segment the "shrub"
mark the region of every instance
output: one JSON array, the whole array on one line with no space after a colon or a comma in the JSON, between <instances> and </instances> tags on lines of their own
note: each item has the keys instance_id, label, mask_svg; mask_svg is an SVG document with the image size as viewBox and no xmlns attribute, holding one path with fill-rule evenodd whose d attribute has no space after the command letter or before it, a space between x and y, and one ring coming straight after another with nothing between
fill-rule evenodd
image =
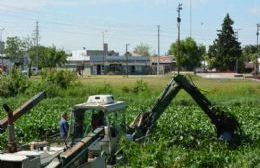
<instances>
[{"instance_id":1,"label":"shrub","mask_svg":"<svg viewBox=\"0 0 260 168\"><path fill-rule=\"evenodd\" d=\"M24 93L26 90L30 85L31 84L27 76L23 75L18 69L14 68L13 68L10 73L10 74L1 77L0 86L0 96L7 97L11 96L15 96L20 93Z\"/></svg>"},{"instance_id":2,"label":"shrub","mask_svg":"<svg viewBox=\"0 0 260 168\"><path fill-rule=\"evenodd\" d=\"M131 91L129 87L128 86L124 86L123 85L122 90L124 93L129 93Z\"/></svg>"},{"instance_id":3,"label":"shrub","mask_svg":"<svg viewBox=\"0 0 260 168\"><path fill-rule=\"evenodd\" d=\"M63 96L64 90L69 88L71 86L75 85L77 80L77 78L76 74L70 71L64 70L44 70L42 73L42 77L41 84L38 85L38 90L45 90L49 98L50 97Z\"/></svg>"},{"instance_id":4,"label":"shrub","mask_svg":"<svg viewBox=\"0 0 260 168\"><path fill-rule=\"evenodd\" d=\"M58 70L60 71L54 70L44 70L42 74L42 81L48 85L49 84L54 84L64 89L65 89L74 84L77 78L76 74L73 73L73 72L65 70Z\"/></svg>"},{"instance_id":5,"label":"shrub","mask_svg":"<svg viewBox=\"0 0 260 168\"><path fill-rule=\"evenodd\" d=\"M138 80L135 84L133 88L133 93L137 93L142 92L148 90L148 86L147 83L142 80Z\"/></svg>"}]
</instances>

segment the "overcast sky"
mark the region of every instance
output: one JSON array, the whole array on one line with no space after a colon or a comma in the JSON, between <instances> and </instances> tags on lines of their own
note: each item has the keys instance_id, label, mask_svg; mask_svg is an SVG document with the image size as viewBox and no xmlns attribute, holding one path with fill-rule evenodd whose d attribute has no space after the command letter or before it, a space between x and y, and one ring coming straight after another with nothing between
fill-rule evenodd
<instances>
[{"instance_id":1,"label":"overcast sky","mask_svg":"<svg viewBox=\"0 0 260 168\"><path fill-rule=\"evenodd\" d=\"M221 24L225 15L229 13L235 23L233 28L238 29L239 41L243 44L256 44L256 24L260 22L260 0L175 0L77 0L0 0L0 27L6 28L3 32L3 41L9 36L16 36L25 37L31 35L35 27L35 22L39 20L40 40L40 44L47 45L55 45L66 50L78 50L84 47L88 49L101 49L102 45L102 32L105 31L105 42L109 43L109 49L118 51L122 54L125 50L125 44L130 43L129 49L132 50L138 44L142 42L148 44L152 47L151 51L157 53L157 25L161 25L161 55L167 52L171 43L177 39L177 28L176 23L177 11L176 11L178 3L183 3L183 9L181 12L181 39L190 36L190 1L192 5L192 37L199 43L209 46L216 37L216 30L221 28Z\"/></svg>"}]
</instances>

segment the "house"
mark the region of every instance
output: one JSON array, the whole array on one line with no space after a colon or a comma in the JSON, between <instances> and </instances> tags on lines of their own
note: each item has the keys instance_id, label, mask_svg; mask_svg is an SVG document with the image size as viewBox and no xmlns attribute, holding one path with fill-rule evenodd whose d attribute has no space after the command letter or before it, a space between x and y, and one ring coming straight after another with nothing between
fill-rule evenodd
<instances>
[{"instance_id":1,"label":"house","mask_svg":"<svg viewBox=\"0 0 260 168\"><path fill-rule=\"evenodd\" d=\"M152 56L150 57L151 61L151 66L152 74L157 74L157 73L158 57L159 59L159 72L160 74L164 74L170 72L174 70L176 70L176 61L173 56L169 56L171 55L167 56Z\"/></svg>"},{"instance_id":2,"label":"house","mask_svg":"<svg viewBox=\"0 0 260 168\"><path fill-rule=\"evenodd\" d=\"M249 73L254 71L255 66L253 62L245 62L245 71Z\"/></svg>"},{"instance_id":3,"label":"house","mask_svg":"<svg viewBox=\"0 0 260 168\"><path fill-rule=\"evenodd\" d=\"M150 72L150 58L145 56L91 56L90 58L91 74L95 75L108 74L123 75L127 74L132 75L148 75Z\"/></svg>"},{"instance_id":4,"label":"house","mask_svg":"<svg viewBox=\"0 0 260 168\"><path fill-rule=\"evenodd\" d=\"M255 71L256 69L259 74L260 71L260 58L256 59L259 61L257 61L258 63L256 68L256 64L252 61L248 62L245 63L245 68L246 72L250 72L254 73L257 71Z\"/></svg>"},{"instance_id":5,"label":"house","mask_svg":"<svg viewBox=\"0 0 260 168\"><path fill-rule=\"evenodd\" d=\"M109 52L108 48L108 44L106 43L104 43L103 48L103 50L86 50L87 56L98 56L102 55L109 56L119 56L119 53L114 51L115 50L110 50Z\"/></svg>"},{"instance_id":6,"label":"house","mask_svg":"<svg viewBox=\"0 0 260 168\"><path fill-rule=\"evenodd\" d=\"M118 52L116 52L113 50L109 51L108 48L108 44L104 43L103 50L86 50L85 48L82 50L72 51L72 55L67 58L67 62L65 66L65 67L77 72L81 75L84 74L95 75L112 74L116 74L123 75L128 73L130 75L143 75L150 74L150 58L145 56L120 56Z\"/></svg>"},{"instance_id":7,"label":"house","mask_svg":"<svg viewBox=\"0 0 260 168\"><path fill-rule=\"evenodd\" d=\"M83 50L72 51L72 55L67 58L67 63L65 65L66 68L70 69L79 73L80 74L90 74L90 56L87 56L87 50L83 49Z\"/></svg>"}]
</instances>

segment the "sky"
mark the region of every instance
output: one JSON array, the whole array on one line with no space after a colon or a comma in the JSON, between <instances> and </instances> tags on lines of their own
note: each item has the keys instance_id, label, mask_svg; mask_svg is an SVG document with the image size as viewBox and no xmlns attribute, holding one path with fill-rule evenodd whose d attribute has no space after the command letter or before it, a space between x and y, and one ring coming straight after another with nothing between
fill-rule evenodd
<instances>
[{"instance_id":1,"label":"sky","mask_svg":"<svg viewBox=\"0 0 260 168\"><path fill-rule=\"evenodd\" d=\"M109 44L109 49L119 51L122 55L125 51L126 43L130 44L128 48L131 52L138 44L143 43L148 44L151 48L151 53L158 53L158 48L157 25L160 25L160 54L163 55L167 53L172 42L176 41L177 37L177 7L180 2L183 6L181 12L181 39L191 36L199 44L203 44L207 46L212 44L217 35L217 30L221 29L221 25L226 14L228 13L234 22L233 28L238 32L238 38L242 45L252 44L256 44L256 24L260 22L260 0L72 0L0 0L0 29L5 28L2 32L2 38L4 41L8 37L13 36L26 37L31 36L36 26L36 21L39 21L40 44L48 46L54 45L67 51L79 50L84 47L88 49L102 49L103 40L102 35L104 31L104 41Z\"/></svg>"}]
</instances>

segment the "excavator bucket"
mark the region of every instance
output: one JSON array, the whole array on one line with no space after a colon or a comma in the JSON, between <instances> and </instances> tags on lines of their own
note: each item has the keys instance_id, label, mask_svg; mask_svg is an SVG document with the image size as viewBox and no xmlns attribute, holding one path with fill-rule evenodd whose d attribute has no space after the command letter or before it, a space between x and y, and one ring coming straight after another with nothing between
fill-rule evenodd
<instances>
[{"instance_id":1,"label":"excavator bucket","mask_svg":"<svg viewBox=\"0 0 260 168\"><path fill-rule=\"evenodd\" d=\"M150 125L149 112L144 112L146 113L140 113L128 127L127 131L129 135L130 134L134 135L133 136L133 139L136 141L141 138L146 136L148 131L148 129Z\"/></svg>"},{"instance_id":2,"label":"excavator bucket","mask_svg":"<svg viewBox=\"0 0 260 168\"><path fill-rule=\"evenodd\" d=\"M212 120L210 121L215 125L217 136L219 139L224 140L230 141L231 140L235 137L241 134L241 131L240 126L238 122L235 117L231 114L226 112L220 111L222 112L217 112L220 110L216 109L212 109L216 112L214 113L217 113L215 118Z\"/></svg>"}]
</instances>

